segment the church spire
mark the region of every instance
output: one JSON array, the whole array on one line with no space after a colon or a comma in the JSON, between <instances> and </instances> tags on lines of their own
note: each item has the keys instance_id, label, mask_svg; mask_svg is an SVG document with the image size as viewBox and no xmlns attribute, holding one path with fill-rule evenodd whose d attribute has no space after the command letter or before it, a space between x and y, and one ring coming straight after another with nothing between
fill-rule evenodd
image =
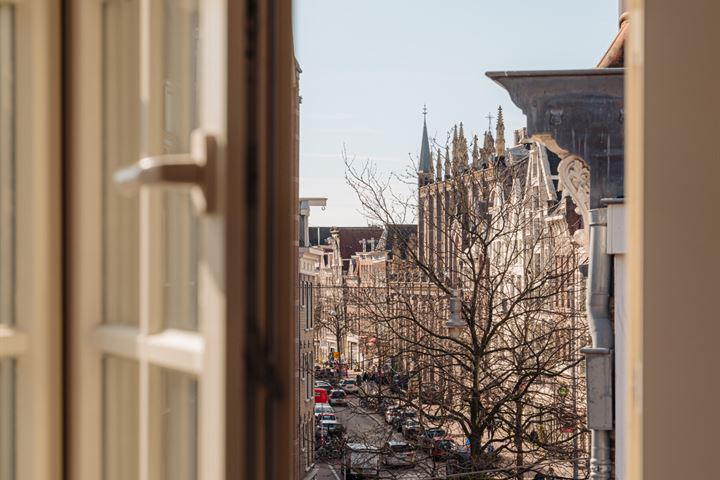
<instances>
[{"instance_id":1,"label":"church spire","mask_svg":"<svg viewBox=\"0 0 720 480\"><path fill-rule=\"evenodd\" d=\"M502 108L500 105L498 108L498 113L496 127L495 153L497 157L505 156L505 135L504 137L505 127L503 117Z\"/></svg>"},{"instance_id":2,"label":"church spire","mask_svg":"<svg viewBox=\"0 0 720 480\"><path fill-rule=\"evenodd\" d=\"M445 156L445 160L444 173L445 179L447 179L451 177L452 167L449 147L446 143Z\"/></svg>"},{"instance_id":3,"label":"church spire","mask_svg":"<svg viewBox=\"0 0 720 480\"><path fill-rule=\"evenodd\" d=\"M431 169L431 165L430 164L431 160L427 127L426 119L427 113L427 109L425 105L423 108L423 129L419 162L418 169L418 175L430 173Z\"/></svg>"},{"instance_id":4,"label":"church spire","mask_svg":"<svg viewBox=\"0 0 720 480\"><path fill-rule=\"evenodd\" d=\"M451 167L451 171L453 176L457 175L457 167L458 145L458 128L456 123L453 128L452 148Z\"/></svg>"},{"instance_id":5,"label":"church spire","mask_svg":"<svg viewBox=\"0 0 720 480\"><path fill-rule=\"evenodd\" d=\"M484 142L483 147L481 151L481 156L482 162L486 168L491 166L491 161L494 149L493 144L494 141L491 133L489 130L484 133Z\"/></svg>"},{"instance_id":6,"label":"church spire","mask_svg":"<svg viewBox=\"0 0 720 480\"><path fill-rule=\"evenodd\" d=\"M475 170L480 168L480 155L478 147L478 136L474 134L473 138L472 149L472 166Z\"/></svg>"},{"instance_id":7,"label":"church spire","mask_svg":"<svg viewBox=\"0 0 720 480\"><path fill-rule=\"evenodd\" d=\"M468 166L468 149L467 140L464 134L464 127L462 122L460 122L456 143L454 161L455 159L455 163L456 175L462 174L466 170Z\"/></svg>"},{"instance_id":8,"label":"church spire","mask_svg":"<svg viewBox=\"0 0 720 480\"><path fill-rule=\"evenodd\" d=\"M435 176L433 160L433 155L432 150L429 149L428 164L429 165L428 176L429 183L430 183L434 180Z\"/></svg>"},{"instance_id":9,"label":"church spire","mask_svg":"<svg viewBox=\"0 0 720 480\"><path fill-rule=\"evenodd\" d=\"M442 159L441 150L438 146L437 152L436 165L436 170L435 172L437 181L441 181L443 179L442 172Z\"/></svg>"}]
</instances>

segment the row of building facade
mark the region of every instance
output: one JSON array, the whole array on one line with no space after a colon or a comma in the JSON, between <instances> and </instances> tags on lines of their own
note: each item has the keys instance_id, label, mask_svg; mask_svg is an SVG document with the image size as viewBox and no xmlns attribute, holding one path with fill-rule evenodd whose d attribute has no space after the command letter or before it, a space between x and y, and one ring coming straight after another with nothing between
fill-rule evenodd
<instances>
[{"instance_id":1,"label":"row of building facade","mask_svg":"<svg viewBox=\"0 0 720 480\"><path fill-rule=\"evenodd\" d=\"M495 133L484 131L482 147L476 136L468 143L462 124L453 128L450 144L432 148L424 120L418 167L417 224L397 224L390 217L378 219L378 227L309 227L309 208L324 205L324 199L301 199L299 240L300 292L298 329L299 349L300 404L310 404L314 368L340 368L384 373L422 401L422 391L432 391L448 398L476 391L479 405L497 404L497 396L512 386L469 385L466 377L457 382L451 378L472 372L452 363L458 345L477 346L474 332L482 332L496 348L519 329L533 332L522 346L530 351L542 344L544 368L551 371L541 379L511 375L507 383L532 383L533 393L525 392L523 399L532 398L522 412L531 419L535 411L540 418L527 422L527 437L510 443L507 453L535 461L551 447L556 448L560 467L575 475L586 468L588 442L584 430L584 376L579 349L587 343L587 328L584 319L584 270L588 261L583 239L586 233L581 212L559 180L560 158L538 142L528 139L523 130L515 131L512 146L506 148L503 115L499 108ZM495 317L514 326L502 335L491 335L481 324ZM300 427L311 451L312 437L310 408L305 408ZM493 353L494 368L516 368L505 354ZM542 292L530 302L524 297L535 291ZM489 421L483 428L494 430L497 422ZM462 421L467 411L456 411L455 416ZM486 434L477 434L476 442L484 443ZM470 438L474 433L466 424L465 432ZM545 449L533 448L532 443L543 444ZM490 375L491 366L482 371Z\"/></svg>"}]
</instances>

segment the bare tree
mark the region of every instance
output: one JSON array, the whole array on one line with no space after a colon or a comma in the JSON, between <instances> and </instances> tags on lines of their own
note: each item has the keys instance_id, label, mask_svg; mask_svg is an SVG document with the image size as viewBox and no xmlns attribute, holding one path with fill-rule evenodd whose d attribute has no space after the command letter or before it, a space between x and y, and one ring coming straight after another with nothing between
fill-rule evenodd
<instances>
[{"instance_id":1,"label":"bare tree","mask_svg":"<svg viewBox=\"0 0 720 480\"><path fill-rule=\"evenodd\" d=\"M318 334L322 334L329 331L336 343L337 351L342 358L344 351L343 345L349 330L349 325L347 309L346 297L343 293L343 287L331 286L321 286L317 288L317 299L315 315L316 322L315 329Z\"/></svg>"},{"instance_id":2,"label":"bare tree","mask_svg":"<svg viewBox=\"0 0 720 480\"><path fill-rule=\"evenodd\" d=\"M579 346L584 345L587 333L582 306L584 282L578 268L586 259L571 239L578 220L568 199L549 196L533 180L532 164L536 150L524 155L501 157L484 156L484 166L475 157L471 168L462 153L446 159L446 177L421 178L418 196L405 198L393 191L385 175L380 175L372 162L357 163L346 158L346 177L371 221L385 225L387 238L395 239L394 249L389 250L382 288L354 289L351 295L363 313L366 328L384 332L385 341L391 343L396 369L408 378L407 390L396 397L424 412L431 421L453 422L469 440L474 469L481 470L503 465L514 479L549 462L571 464L583 455L577 447L578 437L584 433L577 395L580 389ZM418 234L409 238L395 228L414 212L419 212ZM456 328L446 328L449 318L457 324Z\"/></svg>"}]
</instances>

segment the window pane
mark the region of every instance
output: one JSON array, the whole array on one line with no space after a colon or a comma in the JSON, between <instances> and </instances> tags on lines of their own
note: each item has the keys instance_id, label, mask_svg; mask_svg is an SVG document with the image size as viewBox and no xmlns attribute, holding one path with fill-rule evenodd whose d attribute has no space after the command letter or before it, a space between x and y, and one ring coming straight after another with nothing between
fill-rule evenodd
<instances>
[{"instance_id":1,"label":"window pane","mask_svg":"<svg viewBox=\"0 0 720 480\"><path fill-rule=\"evenodd\" d=\"M15 92L15 41L14 8L11 4L0 5L0 324L14 324L14 288L15 266L14 262L15 236Z\"/></svg>"},{"instance_id":2,"label":"window pane","mask_svg":"<svg viewBox=\"0 0 720 480\"><path fill-rule=\"evenodd\" d=\"M163 471L163 478L167 480L193 480L197 478L197 405L198 387L196 379L189 375L171 370L161 369L162 393Z\"/></svg>"},{"instance_id":3,"label":"window pane","mask_svg":"<svg viewBox=\"0 0 720 480\"><path fill-rule=\"evenodd\" d=\"M164 17L164 136L163 140L165 153L189 153L190 133L199 125L197 93L198 19L198 5L196 0L165 0ZM193 330L197 329L197 257L198 227L189 193L181 191L167 191L164 195L164 215L165 261L164 275L165 326Z\"/></svg>"},{"instance_id":4,"label":"window pane","mask_svg":"<svg viewBox=\"0 0 720 480\"><path fill-rule=\"evenodd\" d=\"M139 426L139 367L136 361L109 356L104 359L103 372L103 417L104 421L103 438L103 479L108 480L136 480L139 472L138 458Z\"/></svg>"},{"instance_id":5,"label":"window pane","mask_svg":"<svg viewBox=\"0 0 720 480\"><path fill-rule=\"evenodd\" d=\"M114 172L120 168L134 163L139 159L139 97L139 9L138 0L111 0L103 2L103 24L104 152L103 166L104 184L103 192L104 294L104 322L109 323L138 324L139 232L138 196L123 196L114 185L112 177Z\"/></svg>"},{"instance_id":6,"label":"window pane","mask_svg":"<svg viewBox=\"0 0 720 480\"><path fill-rule=\"evenodd\" d=\"M0 480L15 480L15 422L15 360L7 358L5 359L0 359Z\"/></svg>"}]
</instances>

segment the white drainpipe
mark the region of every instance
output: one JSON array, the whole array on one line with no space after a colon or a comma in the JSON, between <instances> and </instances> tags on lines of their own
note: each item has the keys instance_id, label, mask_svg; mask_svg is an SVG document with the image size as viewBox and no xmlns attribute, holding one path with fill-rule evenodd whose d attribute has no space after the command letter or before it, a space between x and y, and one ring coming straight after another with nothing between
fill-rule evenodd
<instances>
[{"instance_id":1,"label":"white drainpipe","mask_svg":"<svg viewBox=\"0 0 720 480\"><path fill-rule=\"evenodd\" d=\"M587 316L592 339L592 347L581 349L586 357L588 415L588 427L591 431L591 443L590 478L594 480L610 480L612 468L611 458L610 434L613 429L613 408L612 361L614 342L614 333L609 311L611 280L611 256L607 252L607 208L598 208L590 211L589 262L589 269L586 294Z\"/></svg>"}]
</instances>

